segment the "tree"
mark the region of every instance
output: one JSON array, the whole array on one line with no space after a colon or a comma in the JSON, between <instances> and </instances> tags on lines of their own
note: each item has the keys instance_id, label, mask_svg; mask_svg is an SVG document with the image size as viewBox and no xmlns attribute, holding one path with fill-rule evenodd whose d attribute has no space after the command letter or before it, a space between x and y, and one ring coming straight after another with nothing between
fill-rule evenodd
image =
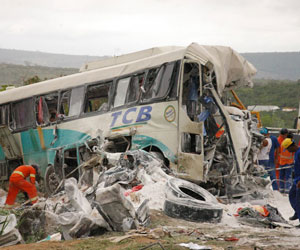
<instances>
[{"instance_id":1,"label":"tree","mask_svg":"<svg viewBox=\"0 0 300 250\"><path fill-rule=\"evenodd\" d=\"M28 85L36 83L42 81L37 75L35 76L23 81L23 85Z\"/></svg>"}]
</instances>

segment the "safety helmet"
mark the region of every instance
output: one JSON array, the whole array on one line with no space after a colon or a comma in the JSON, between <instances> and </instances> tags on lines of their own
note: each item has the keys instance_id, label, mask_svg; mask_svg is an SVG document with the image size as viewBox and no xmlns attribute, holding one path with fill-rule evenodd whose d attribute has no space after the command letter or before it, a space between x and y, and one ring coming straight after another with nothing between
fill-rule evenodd
<instances>
[{"instance_id":1,"label":"safety helmet","mask_svg":"<svg viewBox=\"0 0 300 250\"><path fill-rule=\"evenodd\" d=\"M285 138L287 139L283 140L282 144L281 144L283 148L287 149L289 147L293 144L294 144L294 141L290 138Z\"/></svg>"},{"instance_id":2,"label":"safety helmet","mask_svg":"<svg viewBox=\"0 0 300 250\"><path fill-rule=\"evenodd\" d=\"M260 129L260 133L264 135L268 134L268 129L264 127Z\"/></svg>"}]
</instances>

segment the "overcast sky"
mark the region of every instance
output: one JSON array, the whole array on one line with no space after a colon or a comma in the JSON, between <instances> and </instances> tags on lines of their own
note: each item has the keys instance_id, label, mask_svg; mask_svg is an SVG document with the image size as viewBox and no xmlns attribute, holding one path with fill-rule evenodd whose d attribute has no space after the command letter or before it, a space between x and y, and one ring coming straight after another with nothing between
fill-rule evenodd
<instances>
[{"instance_id":1,"label":"overcast sky","mask_svg":"<svg viewBox=\"0 0 300 250\"><path fill-rule=\"evenodd\" d=\"M1 0L0 15L0 48L17 49L79 55L117 55L158 46L175 45L186 46L192 42L201 44L230 46L239 52L249 52L300 51L300 0L145 0L24 0Z\"/></svg>"}]
</instances>

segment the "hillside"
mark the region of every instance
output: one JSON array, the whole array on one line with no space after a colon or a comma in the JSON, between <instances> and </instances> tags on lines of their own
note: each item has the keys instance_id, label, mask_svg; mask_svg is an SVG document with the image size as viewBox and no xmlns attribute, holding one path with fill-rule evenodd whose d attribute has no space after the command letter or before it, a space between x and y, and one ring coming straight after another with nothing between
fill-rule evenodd
<instances>
[{"instance_id":1,"label":"hillside","mask_svg":"<svg viewBox=\"0 0 300 250\"><path fill-rule=\"evenodd\" d=\"M27 66L7 64L0 64L0 85L22 85L24 81L35 76L39 76L38 77L43 80L46 79L50 79L66 75L73 74L78 72L78 68L58 68L38 66Z\"/></svg>"},{"instance_id":2,"label":"hillside","mask_svg":"<svg viewBox=\"0 0 300 250\"><path fill-rule=\"evenodd\" d=\"M241 53L248 60L257 68L258 72L255 78L259 79L266 78L264 79L292 80L296 80L300 79L300 73L299 69L300 61L300 52L274 52L270 53ZM92 61L99 60L106 57L104 56L90 56L72 55L56 54L33 51L27 51L7 49L0 49L0 63L21 65L26 66L35 66L37 65L49 67L66 68L80 68L84 63Z\"/></svg>"},{"instance_id":3,"label":"hillside","mask_svg":"<svg viewBox=\"0 0 300 250\"><path fill-rule=\"evenodd\" d=\"M255 78L275 79L286 80L284 79L292 80L296 80L300 79L300 73L299 69L300 65L300 52L274 52L270 53L243 53L242 55L256 67L258 71Z\"/></svg>"},{"instance_id":4,"label":"hillside","mask_svg":"<svg viewBox=\"0 0 300 250\"><path fill-rule=\"evenodd\" d=\"M84 63L92 61L99 60L105 56L91 56L71 55L57 54L33 51L14 50L10 49L0 49L0 63L13 64L28 66L35 66L40 65L38 66L69 68L80 68Z\"/></svg>"}]
</instances>

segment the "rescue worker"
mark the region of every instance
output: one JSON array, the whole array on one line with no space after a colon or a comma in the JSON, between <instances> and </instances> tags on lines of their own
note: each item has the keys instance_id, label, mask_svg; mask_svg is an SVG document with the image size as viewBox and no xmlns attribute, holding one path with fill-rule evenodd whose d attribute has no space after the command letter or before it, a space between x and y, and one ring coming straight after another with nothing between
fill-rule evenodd
<instances>
[{"instance_id":1,"label":"rescue worker","mask_svg":"<svg viewBox=\"0 0 300 250\"><path fill-rule=\"evenodd\" d=\"M292 169L290 166L293 164L294 160L294 153L289 152L288 150L281 145L280 147L279 156L279 169L280 167L279 174L279 188L281 193L289 193L289 191L291 184L291 179ZM288 133L285 133L282 138L285 136L286 139L288 135Z\"/></svg>"},{"instance_id":2,"label":"rescue worker","mask_svg":"<svg viewBox=\"0 0 300 250\"><path fill-rule=\"evenodd\" d=\"M271 136L268 132L268 135L272 142L272 144L269 155L269 167L274 170L272 174L272 175L274 179L270 178L272 179L272 184L273 190L279 190L278 183L277 179L278 179L276 175L276 162L278 158L280 147L280 145L278 141L276 136L272 135ZM271 173L270 176L271 178Z\"/></svg>"},{"instance_id":3,"label":"rescue worker","mask_svg":"<svg viewBox=\"0 0 300 250\"><path fill-rule=\"evenodd\" d=\"M36 203L38 201L37 190L35 184L36 179L39 180L39 169L37 165L21 165L14 170L9 179L9 188L7 198L5 203L5 207L8 208L12 208L14 205L16 197L20 190L25 192L27 193L32 204ZM26 181L26 177L30 177L30 182Z\"/></svg>"},{"instance_id":4,"label":"rescue worker","mask_svg":"<svg viewBox=\"0 0 300 250\"><path fill-rule=\"evenodd\" d=\"M280 145L281 145L282 141L286 138L288 134L288 130L286 128L282 128L280 132L280 134L277 139L279 144ZM280 153L280 147L279 148L277 158L275 158L275 161L276 169L279 169ZM279 179L279 170L276 170L276 178Z\"/></svg>"},{"instance_id":5,"label":"rescue worker","mask_svg":"<svg viewBox=\"0 0 300 250\"><path fill-rule=\"evenodd\" d=\"M272 182L272 186L273 190L278 190L278 186L276 178L275 169L275 162L274 164L275 153L277 152L277 148L279 148L279 144L276 137L272 136L271 137L267 128L260 128L260 133L265 136L262 146L258 155L259 164L264 166L266 171L268 171L268 174Z\"/></svg>"},{"instance_id":6,"label":"rescue worker","mask_svg":"<svg viewBox=\"0 0 300 250\"><path fill-rule=\"evenodd\" d=\"M300 219L300 149L294 142L291 138L286 138L282 143L282 147L292 153L295 153L294 158L294 178L291 189L290 188L289 195L289 200L291 205L295 212L295 214L291 217L288 219L293 220Z\"/></svg>"}]
</instances>

